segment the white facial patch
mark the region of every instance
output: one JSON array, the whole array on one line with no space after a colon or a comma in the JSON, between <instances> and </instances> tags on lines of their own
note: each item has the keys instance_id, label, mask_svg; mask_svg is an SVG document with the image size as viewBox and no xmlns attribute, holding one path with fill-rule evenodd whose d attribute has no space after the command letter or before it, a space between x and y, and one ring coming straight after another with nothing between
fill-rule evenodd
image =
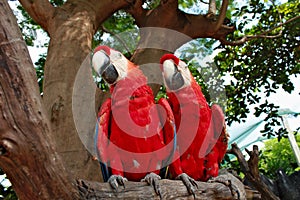
<instances>
[{"instance_id":1,"label":"white facial patch","mask_svg":"<svg viewBox=\"0 0 300 200\"><path fill-rule=\"evenodd\" d=\"M179 71L180 71L185 81L183 82L185 82L185 86L186 86L190 85L191 81L191 73L186 63L180 60L178 66L177 66Z\"/></svg>"},{"instance_id":2,"label":"white facial patch","mask_svg":"<svg viewBox=\"0 0 300 200\"><path fill-rule=\"evenodd\" d=\"M108 58L106 54L101 50L99 51L98 51L95 53L94 54L92 58L92 66L94 70L98 73L99 73L100 69L105 63L106 62L108 61ZM97 74L100 75L102 74Z\"/></svg>"},{"instance_id":3,"label":"white facial patch","mask_svg":"<svg viewBox=\"0 0 300 200\"><path fill-rule=\"evenodd\" d=\"M126 77L127 76L128 68L128 60L119 52L111 49L110 54L111 52L110 59L112 63L115 67L119 75L118 79L116 80L118 81Z\"/></svg>"},{"instance_id":4,"label":"white facial patch","mask_svg":"<svg viewBox=\"0 0 300 200\"><path fill-rule=\"evenodd\" d=\"M168 90L169 90L171 89L167 87L166 80L167 79L172 80L172 76L176 73L176 71L179 71L183 78L184 82L183 86L180 88L176 90L171 90L172 91L177 91L185 87L190 86L191 82L191 74L186 63L180 60L178 65L175 64L173 60L171 59L168 60L165 60L163 63L163 71L164 83ZM174 65L176 65L177 69L178 70L176 70Z\"/></svg>"}]
</instances>

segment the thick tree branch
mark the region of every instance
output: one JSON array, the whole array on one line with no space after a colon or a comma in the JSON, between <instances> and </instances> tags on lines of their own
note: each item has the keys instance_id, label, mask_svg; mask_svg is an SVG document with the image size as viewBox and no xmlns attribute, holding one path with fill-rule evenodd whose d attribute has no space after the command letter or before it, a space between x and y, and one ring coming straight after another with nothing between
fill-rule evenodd
<instances>
[{"instance_id":1,"label":"thick tree branch","mask_svg":"<svg viewBox=\"0 0 300 200\"><path fill-rule=\"evenodd\" d=\"M129 13L135 18L137 24L140 28L147 27L158 27L166 29L170 29L184 34L192 39L199 38L204 38L208 37L217 39L226 38L226 36L234 31L234 27L230 27L222 25L225 18L228 5L228 0L223 1L219 16L217 21L211 19L205 15L195 15L186 13L178 9L178 1L172 0L163 0L160 5L155 8L151 10L146 10L141 7L141 1L136 1L134 5L126 11ZM169 36L166 40L177 40ZM173 45L177 47L183 45L181 44ZM177 43L177 41L172 42Z\"/></svg>"},{"instance_id":2,"label":"thick tree branch","mask_svg":"<svg viewBox=\"0 0 300 200\"><path fill-rule=\"evenodd\" d=\"M48 32L48 30L47 28L51 22L55 9L50 3L48 0L19 0L19 1L22 5L24 8L33 19L34 21L40 25L44 30Z\"/></svg>"},{"instance_id":3,"label":"thick tree branch","mask_svg":"<svg viewBox=\"0 0 300 200\"><path fill-rule=\"evenodd\" d=\"M222 5L220 10L220 14L219 14L217 22L215 26L214 30L217 31L221 28L222 24L223 24L226 17L226 14L229 2L228 0L223 0L222 3Z\"/></svg>"},{"instance_id":4,"label":"thick tree branch","mask_svg":"<svg viewBox=\"0 0 300 200\"><path fill-rule=\"evenodd\" d=\"M93 182L82 180L78 180L77 185L82 200L95 199L155 199L159 200L160 198L154 191L152 187L142 182L125 182L125 189L121 188L117 191L113 191L108 183L103 183ZM195 199L193 195L188 194L186 187L181 181L176 181L164 179L160 181L161 191L162 195L162 199L192 199L190 200L199 199L206 199L210 200L215 199L233 199L231 191L229 187L221 183L216 183L198 182L198 189L195 193ZM247 195L247 199L261 199L259 194L257 192L250 189L246 190Z\"/></svg>"},{"instance_id":5,"label":"thick tree branch","mask_svg":"<svg viewBox=\"0 0 300 200\"><path fill-rule=\"evenodd\" d=\"M173 12L177 10L178 8L178 0L161 0L160 3L160 5L164 6L167 5L170 10L167 12Z\"/></svg>"},{"instance_id":6,"label":"thick tree branch","mask_svg":"<svg viewBox=\"0 0 300 200\"><path fill-rule=\"evenodd\" d=\"M273 193L268 187L261 179L259 174L258 167L259 155L258 148L255 144L253 147L253 151L247 151L247 152L250 156L250 158L247 163L244 157L244 156L241 151L238 147L236 143L232 144L232 148L227 152L233 154L237 157L237 158L240 164L242 172L244 173L246 177L257 190L261 193L262 197L262 199L268 200L272 199L275 200L279 200L279 198L275 195Z\"/></svg>"},{"instance_id":7,"label":"thick tree branch","mask_svg":"<svg viewBox=\"0 0 300 200\"><path fill-rule=\"evenodd\" d=\"M23 39L15 17L9 7L7 0L0 0L1 7L0 13L0 89L0 165L12 183L13 187L19 198L25 200L64 199L69 200L78 199L78 194L74 187L54 149L53 140L51 134L51 129L43 107L37 83L36 73L30 58L26 44Z\"/></svg>"},{"instance_id":8,"label":"thick tree branch","mask_svg":"<svg viewBox=\"0 0 300 200\"><path fill-rule=\"evenodd\" d=\"M126 11L134 17L137 25L137 26L141 27L144 22L144 19L146 15L147 12L146 11L142 6L143 4L143 0L136 0L134 1L129 5L127 9L125 9Z\"/></svg>"},{"instance_id":9,"label":"thick tree branch","mask_svg":"<svg viewBox=\"0 0 300 200\"><path fill-rule=\"evenodd\" d=\"M300 19L300 16L296 16L286 21L287 22L280 23L276 26L257 35L246 35L239 39L240 40L233 41L229 41L224 38L220 40L222 44L227 45L236 46L241 45L247 42L248 41L255 39L262 38L269 39L273 39L278 38L282 36L282 29L280 30L278 34L274 35L267 35L267 34L280 27L282 27L287 24L298 19Z\"/></svg>"}]
</instances>

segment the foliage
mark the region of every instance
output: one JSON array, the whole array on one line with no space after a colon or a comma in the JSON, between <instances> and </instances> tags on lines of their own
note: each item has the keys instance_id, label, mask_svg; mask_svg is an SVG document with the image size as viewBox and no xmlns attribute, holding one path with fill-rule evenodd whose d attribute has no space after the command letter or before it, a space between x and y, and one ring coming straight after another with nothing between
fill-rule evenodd
<instances>
[{"instance_id":1,"label":"foliage","mask_svg":"<svg viewBox=\"0 0 300 200\"><path fill-rule=\"evenodd\" d=\"M43 95L43 88L44 72L44 67L46 59L46 55L45 54L41 54L40 57L37 62L33 63L35 64L35 67L38 79L38 83L41 95L42 93Z\"/></svg>"},{"instance_id":2,"label":"foliage","mask_svg":"<svg viewBox=\"0 0 300 200\"><path fill-rule=\"evenodd\" d=\"M283 138L280 142L275 138L269 140L265 142L265 146L262 150L260 157L259 168L261 172L271 178L275 178L276 180L276 171L280 168L284 170L288 175L292 174L296 170L298 166L293 152L289 142L288 138ZM296 140L299 147L300 145L300 135L296 135Z\"/></svg>"},{"instance_id":3,"label":"foliage","mask_svg":"<svg viewBox=\"0 0 300 200\"><path fill-rule=\"evenodd\" d=\"M6 177L2 178L4 179L0 178L0 200L16 200L18 199L15 193L12 188L12 186L5 186L2 184L3 182L9 180ZM4 175L5 177L5 174L4 173L0 168L0 177Z\"/></svg>"},{"instance_id":4,"label":"foliage","mask_svg":"<svg viewBox=\"0 0 300 200\"><path fill-rule=\"evenodd\" d=\"M275 136L280 138L286 134L282 129L274 131L274 126L278 125L280 119L277 113L279 107L267 101L261 102L261 96L262 92L267 99L271 93L275 93L279 87L290 93L295 89L290 79L293 76L297 76L300 72L299 55L298 51L300 44L299 35L300 37L300 19L294 21L276 29L269 34L274 35L281 33L281 36L272 39L258 38L250 41L241 46L225 46L223 51L217 55L215 61L222 75L230 75L232 79L226 87L227 101L227 109L226 111L227 121L229 125L234 121L243 122L250 112L250 105L256 105L254 114L257 117L263 113L267 115L265 119L267 123L262 133L268 137ZM261 1L250 1L250 6L244 6L232 14L236 17L247 14L251 16L251 19L257 18L258 22L251 28L247 28L247 23L250 19L246 17L243 21L238 24L238 29L231 38L235 38L241 36L240 31L244 31L247 34L252 35L259 34L278 25L282 20L283 22L293 17L297 16L300 10L300 3L288 3L278 6L274 5L266 6Z\"/></svg>"}]
</instances>

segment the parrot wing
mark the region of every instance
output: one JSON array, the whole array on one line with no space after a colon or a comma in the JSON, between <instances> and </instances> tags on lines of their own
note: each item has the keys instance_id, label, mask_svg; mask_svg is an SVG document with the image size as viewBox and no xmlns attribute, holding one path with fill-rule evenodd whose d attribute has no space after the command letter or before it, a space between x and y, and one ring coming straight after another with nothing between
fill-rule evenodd
<instances>
[{"instance_id":1,"label":"parrot wing","mask_svg":"<svg viewBox=\"0 0 300 200\"><path fill-rule=\"evenodd\" d=\"M212 116L214 127L214 136L217 141L216 144L217 147L219 152L218 158L218 162L222 162L221 161L226 153L226 152L228 145L228 138L229 136L226 130L225 119L224 114L220 106L216 105L213 105L211 109L212 111Z\"/></svg>"},{"instance_id":2,"label":"parrot wing","mask_svg":"<svg viewBox=\"0 0 300 200\"><path fill-rule=\"evenodd\" d=\"M108 166L107 154L109 142L110 134L111 112L111 98L108 98L102 105L100 109L98 114L97 121L95 129L95 146L97 154L98 159L100 163L103 178L106 183L111 175L109 171Z\"/></svg>"},{"instance_id":3,"label":"parrot wing","mask_svg":"<svg viewBox=\"0 0 300 200\"><path fill-rule=\"evenodd\" d=\"M158 103L160 106L158 108L159 117L160 117L162 123L164 123L163 128L163 136L161 136L161 140L165 143L166 147L165 148L166 150L162 164L164 167L161 171L161 173L162 177L166 177L168 172L168 165L172 164L173 165L174 165L174 157L176 158L178 155L178 158L179 158L179 154L176 149L177 143L176 127L175 122L174 116L171 108L168 102L165 98L160 98L162 99L159 99ZM176 160L178 160L175 164L176 165L177 164L179 168L180 166L179 159Z\"/></svg>"}]
</instances>

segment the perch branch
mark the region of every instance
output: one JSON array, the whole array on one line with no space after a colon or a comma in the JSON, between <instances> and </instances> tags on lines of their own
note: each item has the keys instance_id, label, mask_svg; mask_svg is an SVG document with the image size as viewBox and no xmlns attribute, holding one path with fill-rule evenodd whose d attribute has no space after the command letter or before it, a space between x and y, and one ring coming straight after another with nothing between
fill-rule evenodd
<instances>
[{"instance_id":1,"label":"perch branch","mask_svg":"<svg viewBox=\"0 0 300 200\"><path fill-rule=\"evenodd\" d=\"M80 193L81 199L85 200L92 199L161 199L154 191L152 187L143 182L126 182L125 189L121 188L117 191L112 190L108 183L103 183L87 181L79 179L77 182L77 187ZM160 181L162 195L162 199L193 199L206 199L210 200L215 199L231 199L233 198L229 187L221 183L216 183L198 182L198 189L195 193L195 197L192 195L188 194L186 187L181 181L176 181L164 179ZM247 199L260 199L260 195L255 191L248 188L246 191L247 195Z\"/></svg>"}]
</instances>

